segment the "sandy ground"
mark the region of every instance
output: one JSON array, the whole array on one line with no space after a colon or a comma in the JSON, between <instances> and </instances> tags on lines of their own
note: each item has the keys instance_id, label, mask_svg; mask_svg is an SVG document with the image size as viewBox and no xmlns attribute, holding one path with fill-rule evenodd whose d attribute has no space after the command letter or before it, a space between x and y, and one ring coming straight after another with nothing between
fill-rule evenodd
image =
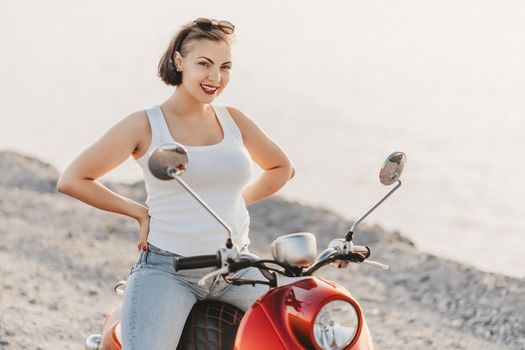
<instances>
[{"instance_id":1,"label":"sandy ground","mask_svg":"<svg viewBox=\"0 0 525 350\"><path fill-rule=\"evenodd\" d=\"M0 349L81 349L87 334L99 331L104 314L116 304L118 297L111 291L115 282L126 278L138 254L135 245L137 226L131 219L98 210L55 192L54 188L58 175L52 167L35 159L8 152L0 152ZM377 349L525 349L525 281L496 274L481 272L471 267L420 252L398 232L384 232L379 226L362 226L356 241L370 246L374 259L390 264L391 270L384 272L360 265L344 270L326 268L320 274L344 285L361 303ZM331 239L343 236L352 223L322 208L309 207L275 197L250 207L252 222L251 230L252 250L267 256L269 243L279 235L302 231L312 231L318 238L318 250L324 249ZM140 200L144 199L143 184L131 186L111 184L118 193Z\"/></svg>"}]
</instances>

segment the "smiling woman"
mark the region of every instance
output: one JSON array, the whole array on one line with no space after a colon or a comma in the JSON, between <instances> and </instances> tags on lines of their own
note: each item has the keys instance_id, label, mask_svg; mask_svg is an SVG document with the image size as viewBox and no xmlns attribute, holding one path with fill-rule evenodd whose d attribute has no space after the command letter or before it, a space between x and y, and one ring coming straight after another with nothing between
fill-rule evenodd
<instances>
[{"instance_id":1,"label":"smiling woman","mask_svg":"<svg viewBox=\"0 0 525 350\"><path fill-rule=\"evenodd\" d=\"M245 311L266 289L261 287L233 291L228 287L217 288L216 284L204 287L195 283L208 271L198 270L192 273L176 272L173 268L173 258L177 256L213 254L222 246L226 235L187 194L181 187L155 179L147 168L148 158L154 149L165 143L183 144L192 158L192 165L184 174L185 180L233 230L233 242L244 252L248 252L250 219L247 206L271 195L280 189L294 174L293 166L285 152L252 121L236 108L211 104L229 83L232 64L231 46L233 42L235 27L229 22L200 18L183 26L173 38L160 61L158 69L160 78L175 89L169 99L158 105L131 114L108 131L104 136L75 159L62 175L57 185L58 190L98 208L135 218L139 225L139 257L129 276L123 299L121 328L123 348L127 350L140 349L176 349L187 316L196 301L208 298L225 301ZM146 206L114 193L96 180L126 160L131 154L143 170L147 194ZM256 162L264 171L256 181L248 185L251 175L251 161ZM257 280L257 270L246 272Z\"/></svg>"}]
</instances>

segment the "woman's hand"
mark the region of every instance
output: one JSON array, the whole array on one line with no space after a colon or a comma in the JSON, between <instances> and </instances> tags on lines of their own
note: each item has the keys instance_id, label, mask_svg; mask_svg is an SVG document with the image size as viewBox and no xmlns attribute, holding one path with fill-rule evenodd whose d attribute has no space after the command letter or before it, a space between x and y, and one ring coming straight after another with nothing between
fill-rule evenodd
<instances>
[{"instance_id":1,"label":"woman's hand","mask_svg":"<svg viewBox=\"0 0 525 350\"><path fill-rule=\"evenodd\" d=\"M146 251L148 248L147 237L148 239L149 230L150 216L146 213L145 215L138 219L137 220L139 224L139 235L138 240L137 247L139 251L141 250Z\"/></svg>"}]
</instances>

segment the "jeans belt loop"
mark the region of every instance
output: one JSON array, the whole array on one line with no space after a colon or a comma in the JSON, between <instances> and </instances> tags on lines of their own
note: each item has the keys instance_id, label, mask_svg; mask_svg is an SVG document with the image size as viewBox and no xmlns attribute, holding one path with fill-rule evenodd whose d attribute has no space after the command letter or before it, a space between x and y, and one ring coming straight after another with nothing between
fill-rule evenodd
<instances>
[{"instance_id":1,"label":"jeans belt loop","mask_svg":"<svg viewBox=\"0 0 525 350\"><path fill-rule=\"evenodd\" d=\"M143 265L147 263L147 260L148 250L141 250L141 265Z\"/></svg>"}]
</instances>

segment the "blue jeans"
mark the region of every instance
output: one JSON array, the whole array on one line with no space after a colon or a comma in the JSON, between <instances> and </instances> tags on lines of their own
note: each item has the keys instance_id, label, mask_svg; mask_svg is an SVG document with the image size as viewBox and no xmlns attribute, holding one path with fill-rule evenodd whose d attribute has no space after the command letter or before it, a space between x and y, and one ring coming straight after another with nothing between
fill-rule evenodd
<instances>
[{"instance_id":1,"label":"blue jeans","mask_svg":"<svg viewBox=\"0 0 525 350\"><path fill-rule=\"evenodd\" d=\"M137 262L132 268L128 279L123 298L121 327L123 350L145 350L149 349L164 350L173 350L177 347L186 319L194 304L199 300L219 300L235 306L245 311L255 302L256 298L268 291L268 287L263 285L250 286L252 285L236 286L230 285L221 280L210 282L204 286L200 286L196 283L205 274L211 272L215 268L208 268L175 272L173 265L173 258L178 255L163 250L149 244L148 251L141 251ZM249 268L239 272L235 277L243 276L248 279L265 279L256 268Z\"/></svg>"}]
</instances>

